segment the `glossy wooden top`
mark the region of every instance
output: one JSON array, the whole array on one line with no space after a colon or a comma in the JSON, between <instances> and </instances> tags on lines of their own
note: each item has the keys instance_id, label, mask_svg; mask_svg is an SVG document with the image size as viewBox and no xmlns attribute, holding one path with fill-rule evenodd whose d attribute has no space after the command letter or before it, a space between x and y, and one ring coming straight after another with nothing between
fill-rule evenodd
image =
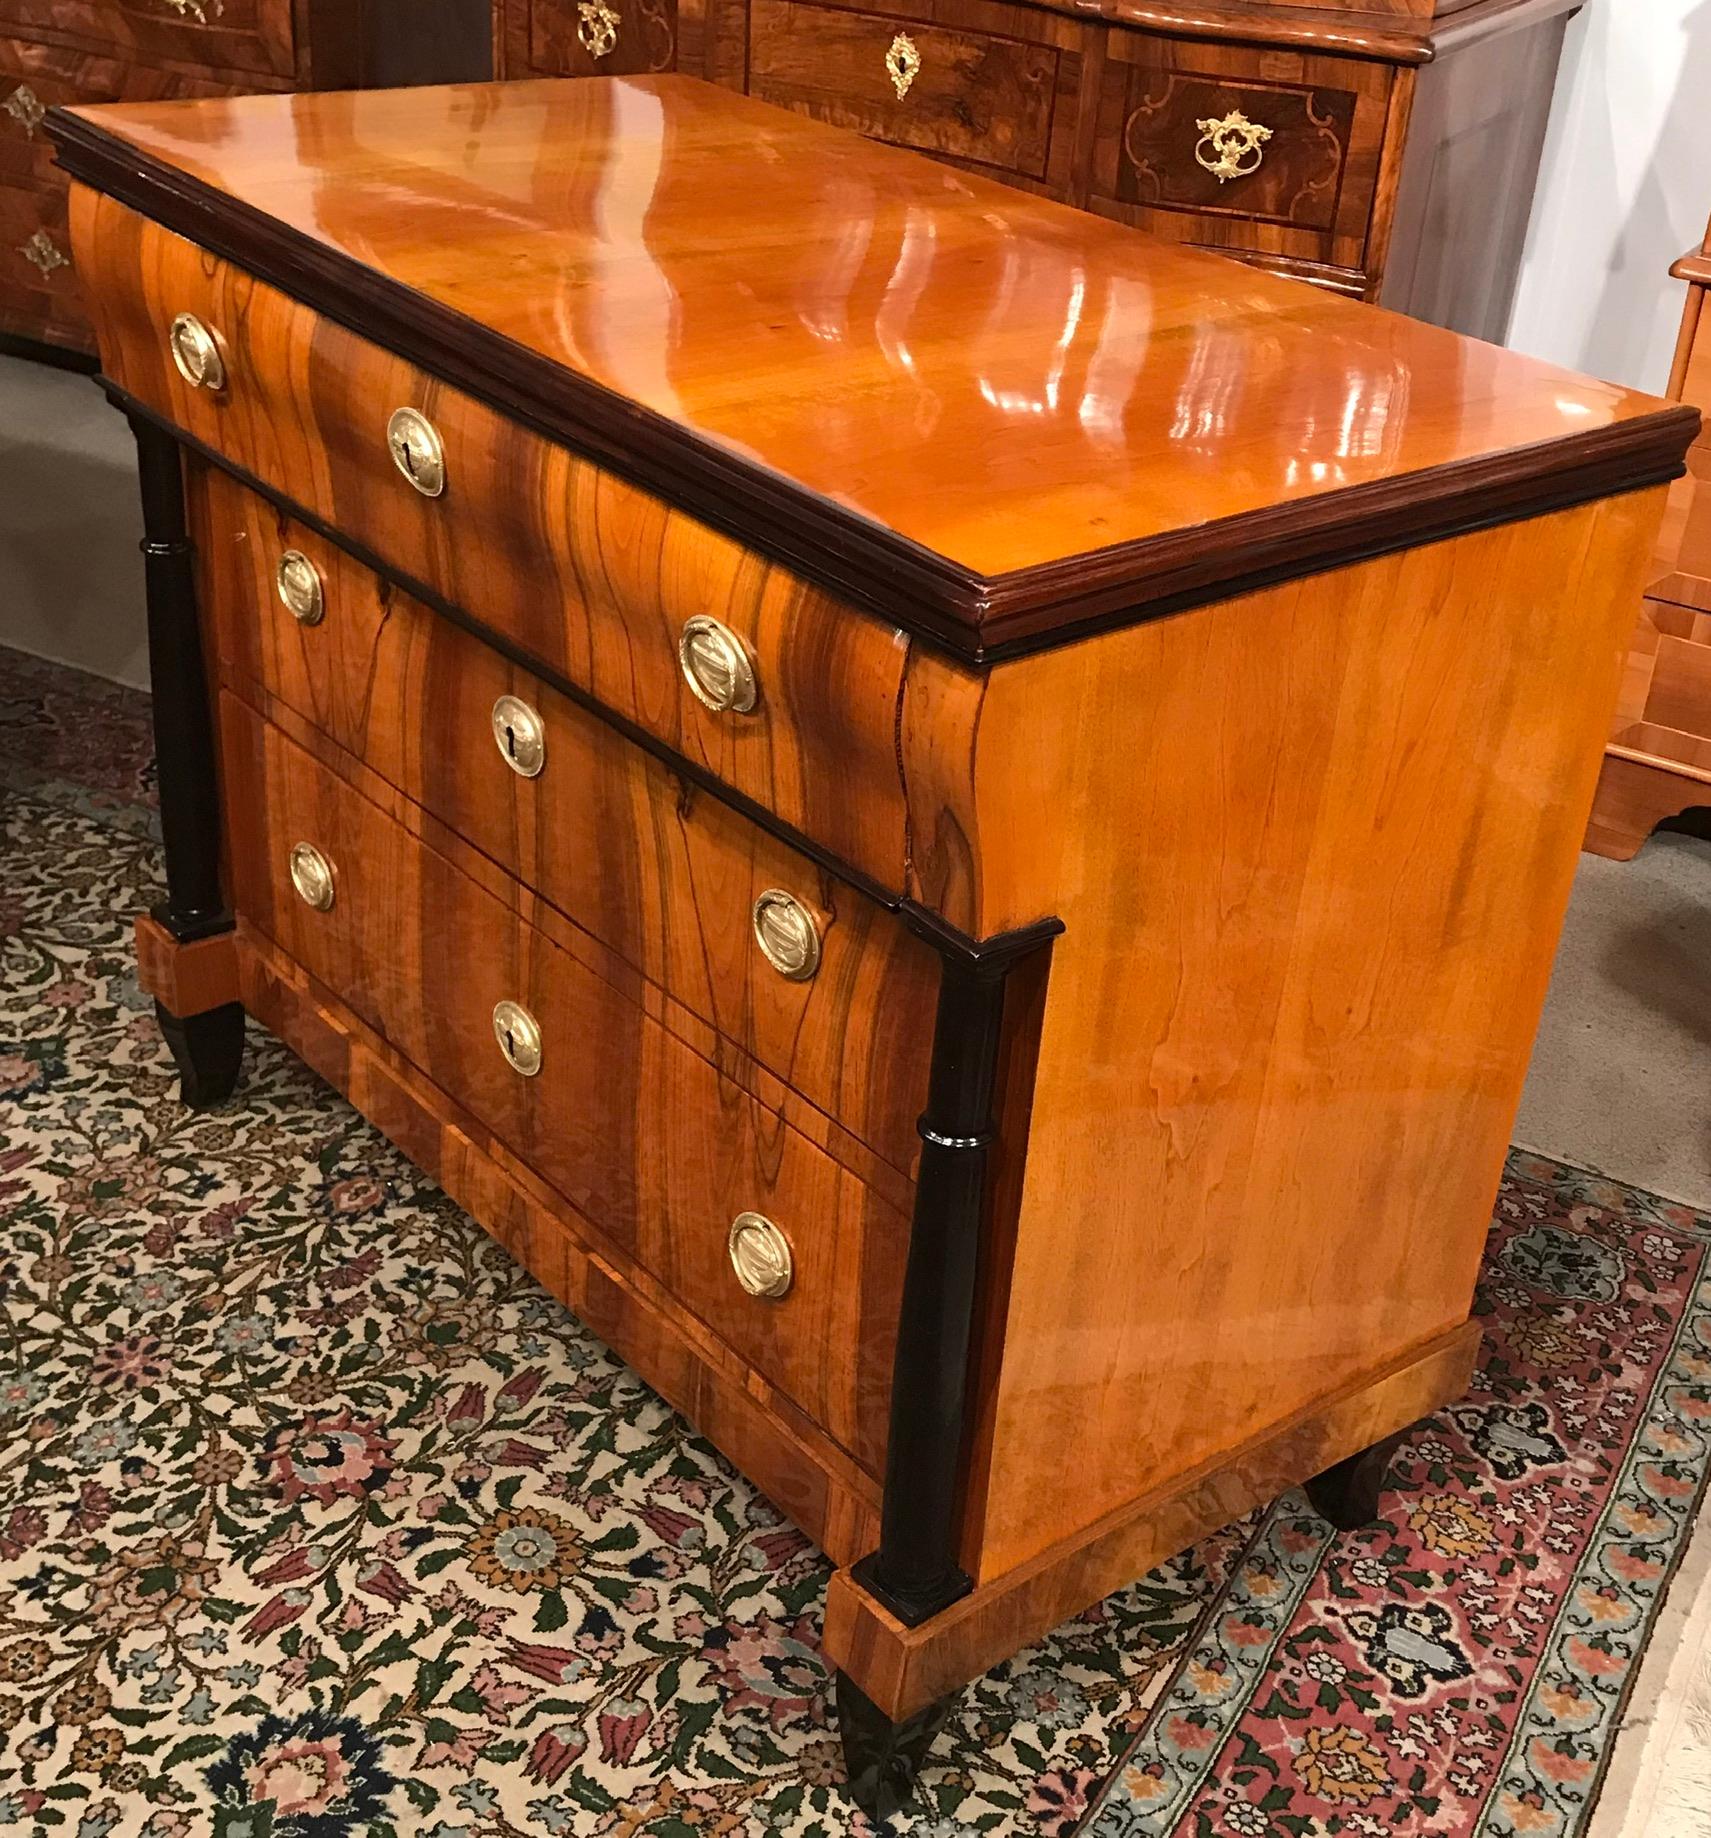
<instances>
[{"instance_id":1,"label":"glossy wooden top","mask_svg":"<svg viewBox=\"0 0 1711 1838\"><path fill-rule=\"evenodd\" d=\"M75 174L838 589L981 646L1173 603L1673 475L1694 424L1689 412L1235 263L1180 248L683 76L658 76L111 106L55 114L61 159Z\"/></svg>"}]
</instances>

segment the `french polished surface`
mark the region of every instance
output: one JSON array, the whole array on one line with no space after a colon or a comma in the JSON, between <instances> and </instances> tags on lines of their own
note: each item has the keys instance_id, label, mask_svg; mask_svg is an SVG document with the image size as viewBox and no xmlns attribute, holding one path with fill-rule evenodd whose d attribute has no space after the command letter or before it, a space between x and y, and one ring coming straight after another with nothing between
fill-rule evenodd
<instances>
[{"instance_id":1,"label":"french polished surface","mask_svg":"<svg viewBox=\"0 0 1711 1838\"><path fill-rule=\"evenodd\" d=\"M730 480L781 481L987 583L1132 545L1111 587L1131 591L1163 570L1169 537L1228 560L1246 540L1286 540L1299 512L1312 526L1383 514L1395 480L1471 516L1484 495L1665 436L1671 414L1652 399L1176 247L683 77L661 76L316 95L75 111L61 131L112 139L170 174L184 217L264 223L270 251L373 289L369 335L384 338L391 313L433 305L538 357L553 374L586 380L668 427L668 452L649 460L640 428L632 469L663 488L690 441Z\"/></svg>"},{"instance_id":2,"label":"french polished surface","mask_svg":"<svg viewBox=\"0 0 1711 1838\"><path fill-rule=\"evenodd\" d=\"M1698 416L1078 214L704 84L590 81L53 116L106 374L140 446L167 898L138 928L139 963L193 1106L231 1098L249 1014L320 1069L821 1540L837 1561L825 1626L852 1793L875 1820L901 1803L947 1693L1170 1553L1294 1483L1338 1526L1370 1518L1392 1439L1465 1388L1478 1335L1472 1288L1648 559ZM1319 182L1304 131L1273 170L1279 192ZM887 83L928 81L899 54Z\"/></svg>"}]
</instances>

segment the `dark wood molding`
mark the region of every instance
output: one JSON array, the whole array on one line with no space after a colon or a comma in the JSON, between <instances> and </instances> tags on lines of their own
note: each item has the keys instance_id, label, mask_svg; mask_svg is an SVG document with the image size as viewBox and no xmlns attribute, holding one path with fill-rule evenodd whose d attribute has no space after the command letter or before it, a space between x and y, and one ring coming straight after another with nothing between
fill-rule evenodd
<instances>
[{"instance_id":1,"label":"dark wood molding","mask_svg":"<svg viewBox=\"0 0 1711 1838\"><path fill-rule=\"evenodd\" d=\"M998 1125L995 1112L1007 979L1018 962L1049 951L1064 927L1055 917L974 945L913 905L904 917L940 953L941 967L927 1103L918 1125L922 1145L894 1362L879 1549L852 1566L852 1576L904 1625L918 1625L970 1591L973 1580L960 1568L958 1497L966 1470L973 1326L980 1284L988 1167Z\"/></svg>"},{"instance_id":2,"label":"dark wood molding","mask_svg":"<svg viewBox=\"0 0 1711 1838\"><path fill-rule=\"evenodd\" d=\"M987 663L1388 553L1675 479L1700 422L1697 410L1674 406L1565 440L1521 447L1327 493L1002 575L979 575L584 377L138 149L79 112L54 109L47 124L61 163L72 174L521 423L658 495L824 588L971 663Z\"/></svg>"}]
</instances>

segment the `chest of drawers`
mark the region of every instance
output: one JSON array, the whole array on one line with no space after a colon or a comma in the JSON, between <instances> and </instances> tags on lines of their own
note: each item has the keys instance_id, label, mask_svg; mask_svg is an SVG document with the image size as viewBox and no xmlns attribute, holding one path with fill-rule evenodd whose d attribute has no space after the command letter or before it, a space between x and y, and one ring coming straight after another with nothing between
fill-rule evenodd
<instances>
[{"instance_id":1,"label":"chest of drawers","mask_svg":"<svg viewBox=\"0 0 1711 1838\"><path fill-rule=\"evenodd\" d=\"M232 1096L249 1013L317 1067L778 1500L838 1563L824 1622L854 1793L874 1812L897 1804L949 1694L1038 1633L1292 1482L1342 1521L1371 1511L1391 1439L1466 1383L1473 1279L1616 687L1630 595L1697 416L1080 214L686 77L101 108L53 117L109 390L139 437L168 899L139 925L140 961L193 1104Z\"/></svg>"},{"instance_id":2,"label":"chest of drawers","mask_svg":"<svg viewBox=\"0 0 1711 1838\"><path fill-rule=\"evenodd\" d=\"M495 0L498 70L508 76L642 73L676 68L1034 192L1491 340L1507 328L1566 24L1580 0L942 0L880 0L856 6L824 0Z\"/></svg>"}]
</instances>

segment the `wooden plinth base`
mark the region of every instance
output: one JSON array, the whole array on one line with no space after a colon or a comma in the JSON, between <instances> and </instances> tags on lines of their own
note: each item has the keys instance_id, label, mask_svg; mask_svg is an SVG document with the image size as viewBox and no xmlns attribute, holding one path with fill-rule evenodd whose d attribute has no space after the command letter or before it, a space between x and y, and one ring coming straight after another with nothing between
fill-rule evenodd
<instances>
[{"instance_id":1,"label":"wooden plinth base","mask_svg":"<svg viewBox=\"0 0 1711 1838\"><path fill-rule=\"evenodd\" d=\"M1711 774L1701 774L1691 768L1644 758L1613 748L1606 754L1584 843L1585 850L1620 862L1632 859L1659 824L1692 808L1711 807Z\"/></svg>"},{"instance_id":2,"label":"wooden plinth base","mask_svg":"<svg viewBox=\"0 0 1711 1838\"><path fill-rule=\"evenodd\" d=\"M1385 1440L1466 1392L1482 1337L1478 1322L1466 1322L1390 1366L1387 1370L1266 1432L1210 1469L1176 1479L1015 1571L982 1584L941 1614L911 1629L900 1624L841 1570L830 1584L824 1639L828 1655L892 1721L908 1720L1079 1612L1250 1509Z\"/></svg>"},{"instance_id":3,"label":"wooden plinth base","mask_svg":"<svg viewBox=\"0 0 1711 1838\"><path fill-rule=\"evenodd\" d=\"M149 991L178 1015L219 1006L235 989L245 1008L336 1088L715 1443L841 1566L829 1587L825 1634L827 1656L860 1691L865 1722L925 1727L935 1706L995 1664L1177 1552L1278 1494L1386 1440L1465 1391L1479 1346L1479 1324L1465 1322L1359 1383L1261 1434L1214 1466L1175 1479L1022 1567L984 1583L944 1612L912 1629L895 1620L853 1581L848 1567L878 1543L878 1484L783 1397L734 1357L644 1271L629 1265L563 1197L544 1185L415 1068L242 921L236 933L184 947L147 920L139 923L140 973Z\"/></svg>"}]
</instances>

